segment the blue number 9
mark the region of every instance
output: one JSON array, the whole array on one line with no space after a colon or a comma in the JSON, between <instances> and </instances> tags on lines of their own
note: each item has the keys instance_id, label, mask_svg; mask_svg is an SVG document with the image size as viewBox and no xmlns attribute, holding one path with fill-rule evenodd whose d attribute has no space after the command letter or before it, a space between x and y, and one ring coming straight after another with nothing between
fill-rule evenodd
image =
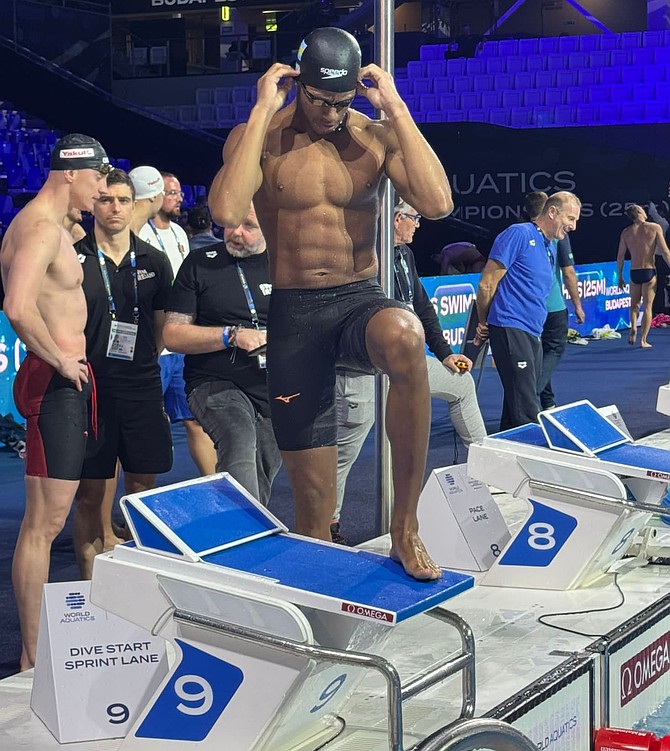
<instances>
[{"instance_id":1,"label":"blue number 9","mask_svg":"<svg viewBox=\"0 0 670 751\"><path fill-rule=\"evenodd\" d=\"M327 687L324 689L319 697L320 704L315 705L310 711L310 713L315 713L328 703L339 690L346 680L347 676L346 674L342 674L329 683Z\"/></svg>"}]
</instances>

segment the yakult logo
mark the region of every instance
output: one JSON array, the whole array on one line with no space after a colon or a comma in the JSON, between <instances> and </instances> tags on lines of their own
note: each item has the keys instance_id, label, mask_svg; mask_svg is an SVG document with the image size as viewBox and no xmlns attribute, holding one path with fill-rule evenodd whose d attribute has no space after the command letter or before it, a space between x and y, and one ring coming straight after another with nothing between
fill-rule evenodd
<instances>
[{"instance_id":1,"label":"yakult logo","mask_svg":"<svg viewBox=\"0 0 670 751\"><path fill-rule=\"evenodd\" d=\"M87 147L82 148L77 148L61 149L59 153L60 158L70 159L75 158L87 158L95 156L95 152L93 148Z\"/></svg>"},{"instance_id":2,"label":"yakult logo","mask_svg":"<svg viewBox=\"0 0 670 751\"><path fill-rule=\"evenodd\" d=\"M670 632L665 634L623 664L620 673L621 697L621 708L627 704L660 678L670 669Z\"/></svg>"},{"instance_id":3,"label":"yakult logo","mask_svg":"<svg viewBox=\"0 0 670 751\"><path fill-rule=\"evenodd\" d=\"M345 613L361 617L393 623L394 621L394 615L389 612L352 603L343 602L341 606L341 611Z\"/></svg>"}]
</instances>

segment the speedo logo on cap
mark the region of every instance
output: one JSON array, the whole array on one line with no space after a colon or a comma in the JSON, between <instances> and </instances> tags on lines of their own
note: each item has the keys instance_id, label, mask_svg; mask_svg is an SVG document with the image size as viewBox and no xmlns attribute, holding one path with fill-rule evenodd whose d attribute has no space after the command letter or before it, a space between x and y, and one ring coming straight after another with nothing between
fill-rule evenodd
<instances>
[{"instance_id":1,"label":"speedo logo on cap","mask_svg":"<svg viewBox=\"0 0 670 751\"><path fill-rule=\"evenodd\" d=\"M61 149L59 153L59 157L64 159L79 158L87 158L95 156L95 149L88 147L83 147L81 148L77 148Z\"/></svg>"},{"instance_id":2,"label":"speedo logo on cap","mask_svg":"<svg viewBox=\"0 0 670 751\"><path fill-rule=\"evenodd\" d=\"M321 66L320 71L324 79L331 79L345 77L348 73L348 69L334 69L322 67Z\"/></svg>"}]
</instances>

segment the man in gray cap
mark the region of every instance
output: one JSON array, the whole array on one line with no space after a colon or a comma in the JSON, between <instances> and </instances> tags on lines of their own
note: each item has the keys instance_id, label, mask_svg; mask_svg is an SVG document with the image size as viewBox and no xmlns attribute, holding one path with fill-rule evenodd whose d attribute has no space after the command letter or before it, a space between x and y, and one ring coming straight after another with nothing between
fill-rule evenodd
<instances>
[{"instance_id":1,"label":"man in gray cap","mask_svg":"<svg viewBox=\"0 0 670 751\"><path fill-rule=\"evenodd\" d=\"M135 203L130 228L134 234L138 235L147 222L158 214L162 206L164 195L164 181L160 172L152 166L138 166L130 171L129 175L135 191Z\"/></svg>"},{"instance_id":2,"label":"man in gray cap","mask_svg":"<svg viewBox=\"0 0 670 751\"><path fill-rule=\"evenodd\" d=\"M5 293L4 311L12 326L29 351L13 383L16 406L27 421L26 481L26 508L14 555L12 577L19 614L23 645L20 667L26 670L34 665L42 590L48 576L51 544L65 524L79 481L88 432L88 403L91 393L91 379L86 357L84 330L87 314L86 303L82 289L82 268L63 222L70 208L91 211L105 184L106 175L111 169L107 155L98 141L83 134L70 134L56 142L50 161L51 173L35 198L14 218L5 235L0 252L0 266Z\"/></svg>"}]
</instances>

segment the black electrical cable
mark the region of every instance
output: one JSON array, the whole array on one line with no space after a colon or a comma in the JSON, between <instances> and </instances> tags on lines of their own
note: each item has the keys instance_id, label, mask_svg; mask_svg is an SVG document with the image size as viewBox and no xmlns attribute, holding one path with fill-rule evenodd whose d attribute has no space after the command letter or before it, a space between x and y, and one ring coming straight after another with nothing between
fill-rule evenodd
<instances>
[{"instance_id":1,"label":"black electrical cable","mask_svg":"<svg viewBox=\"0 0 670 751\"><path fill-rule=\"evenodd\" d=\"M617 604L603 608L589 609L581 611L571 611L565 612L549 613L542 615L537 618L537 622L541 624L557 630L581 636L593 638L602 638L605 634L591 634L560 626L548 622L544 619L560 616L566 616L583 615L611 611L619 608L625 603L625 596L618 582L619 573L614 573L613 583L617 590L620 596L620 600Z\"/></svg>"}]
</instances>

